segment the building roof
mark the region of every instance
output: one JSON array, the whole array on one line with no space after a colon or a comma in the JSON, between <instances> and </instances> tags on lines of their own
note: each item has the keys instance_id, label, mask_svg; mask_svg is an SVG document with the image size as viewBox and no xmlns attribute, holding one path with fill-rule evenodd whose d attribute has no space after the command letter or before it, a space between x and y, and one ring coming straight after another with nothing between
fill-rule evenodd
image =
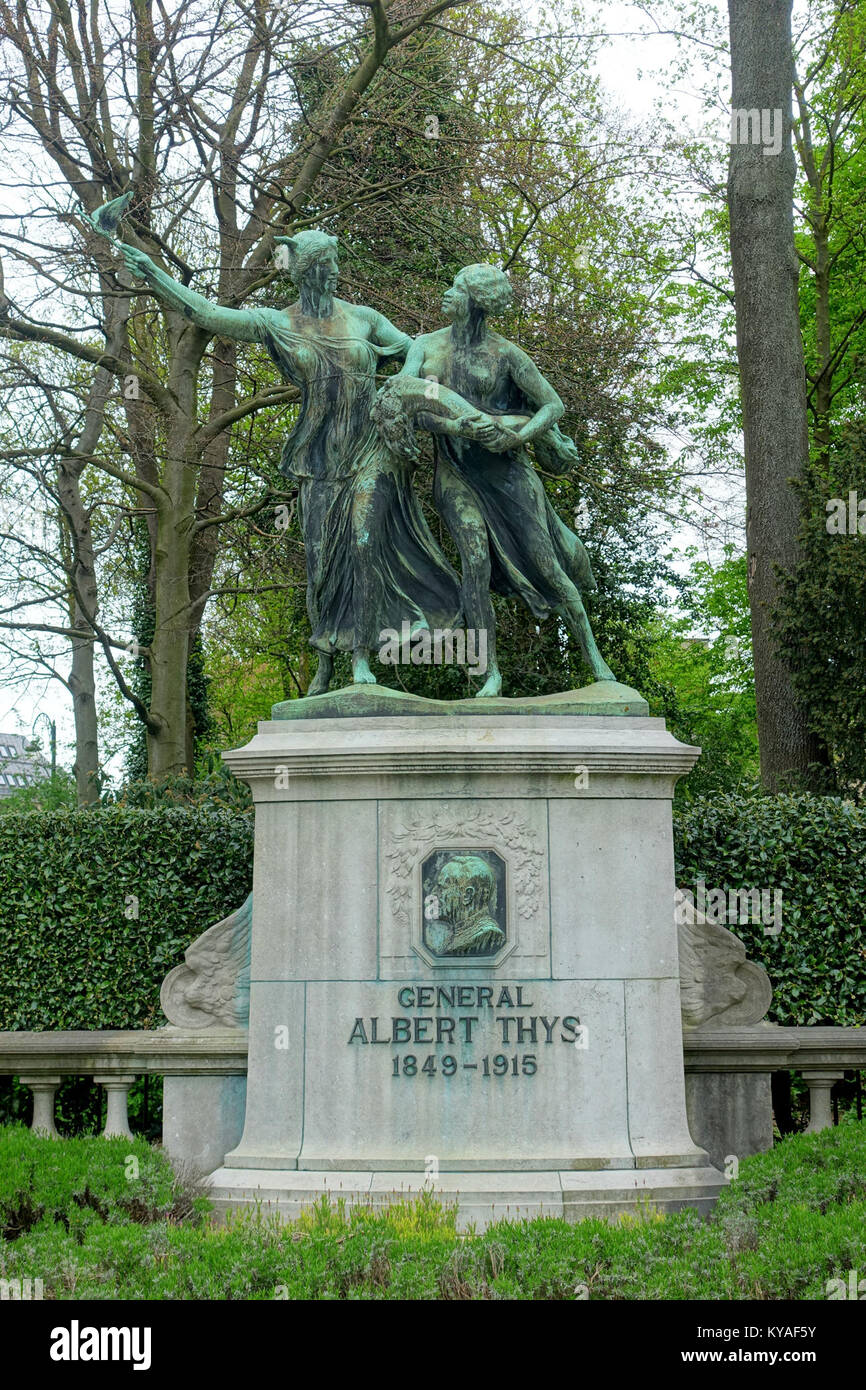
<instances>
[{"instance_id":1,"label":"building roof","mask_svg":"<svg viewBox=\"0 0 866 1390\"><path fill-rule=\"evenodd\" d=\"M0 798L8 797L22 787L44 779L48 768L39 752L26 752L28 741L23 735L0 732Z\"/></svg>"}]
</instances>

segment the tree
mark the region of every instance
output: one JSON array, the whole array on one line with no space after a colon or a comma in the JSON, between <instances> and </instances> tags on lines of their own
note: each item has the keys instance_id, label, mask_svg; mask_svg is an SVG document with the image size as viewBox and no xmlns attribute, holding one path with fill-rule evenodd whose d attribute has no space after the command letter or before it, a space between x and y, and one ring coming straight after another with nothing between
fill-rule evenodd
<instances>
[{"instance_id":1,"label":"tree","mask_svg":"<svg viewBox=\"0 0 866 1390\"><path fill-rule=\"evenodd\" d=\"M813 0L801 40L794 80L798 117L794 125L794 139L802 174L804 231L797 240L800 258L807 273L801 280L801 303L813 451L826 470L834 425L850 409L857 410L864 383L864 355L866 351L866 310L862 271L866 247L866 12L860 0Z\"/></svg>"},{"instance_id":2,"label":"tree","mask_svg":"<svg viewBox=\"0 0 866 1390\"><path fill-rule=\"evenodd\" d=\"M93 693L92 656L97 643L119 687L147 730L149 771L157 778L191 764L186 670L210 590L223 510L226 463L232 426L263 404L293 399L293 388L271 389L237 404L238 355L234 344L212 340L171 309L145 309L112 251L72 206L90 213L133 183L134 197L127 225L128 238L189 284L216 249L217 264L204 285L221 304L236 307L273 280L273 236L316 221L315 187L349 127L388 111L388 56L427 24L465 0L359 0L327 9L310 2L286 8L232 0L154 8L151 0L133 0L118 13L97 2L75 17L65 0L13 7L0 0L11 92L7 148L13 168L33 143L32 175L22 191L32 218L48 196L53 227L42 243L8 228L3 254L36 276L38 286L25 307L4 298L0 335L11 343L35 343L52 350L52 359L85 364L93 374L84 419L63 411L51 438L32 444L24 459L58 495L70 548L68 620L42 625L73 643L82 708ZM141 654L149 664L150 698L145 703L128 682L116 658L130 640L100 614L93 515L84 478L89 468L119 484L106 505L116 516L144 516L151 540L150 595L154 613L153 637ZM353 56L338 81L310 108L299 98L297 60L324 35ZM92 776L95 744L83 729L78 758ZM51 406L59 393L57 373L37 386ZM34 389L26 371L13 379L12 395ZM261 495L241 510L253 515L273 503ZM7 630L33 628L32 618L6 620ZM287 141L287 112L297 122L298 139ZM388 188L368 190L369 203L388 196ZM20 463L20 450L11 450L6 462Z\"/></svg>"},{"instance_id":3,"label":"tree","mask_svg":"<svg viewBox=\"0 0 866 1390\"><path fill-rule=\"evenodd\" d=\"M863 800L866 788L866 548L866 426L858 420L837 431L827 459L813 463L799 488L803 503L799 562L790 576L784 577L775 621L779 640L791 657L793 680L812 727L831 752L823 790Z\"/></svg>"},{"instance_id":4,"label":"tree","mask_svg":"<svg viewBox=\"0 0 866 1390\"><path fill-rule=\"evenodd\" d=\"M776 791L789 774L803 774L826 757L797 697L788 660L773 642L772 615L778 596L777 572L792 573L798 561L799 502L792 480L802 477L809 457L803 348L800 330L793 220L795 165L791 144L791 0L729 0L733 112L766 111L782 122L780 153L767 153L763 144L732 140L728 188L738 354L742 395L746 472L748 570L762 782L767 790Z\"/></svg>"}]
</instances>

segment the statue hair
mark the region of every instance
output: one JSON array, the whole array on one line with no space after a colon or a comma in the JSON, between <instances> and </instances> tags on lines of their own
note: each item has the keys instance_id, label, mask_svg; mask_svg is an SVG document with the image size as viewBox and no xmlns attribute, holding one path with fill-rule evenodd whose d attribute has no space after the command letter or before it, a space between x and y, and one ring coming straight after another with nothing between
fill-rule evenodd
<instances>
[{"instance_id":1,"label":"statue hair","mask_svg":"<svg viewBox=\"0 0 866 1390\"><path fill-rule=\"evenodd\" d=\"M513 292L509 278L505 272L492 265L479 263L465 267L459 274L460 284L465 287L475 305L487 314L497 315L507 312L513 300Z\"/></svg>"},{"instance_id":2,"label":"statue hair","mask_svg":"<svg viewBox=\"0 0 866 1390\"><path fill-rule=\"evenodd\" d=\"M317 229L308 229L289 237L275 237L275 244L287 246L289 258L288 274L295 285L299 285L307 270L326 254L338 247L338 238Z\"/></svg>"}]
</instances>

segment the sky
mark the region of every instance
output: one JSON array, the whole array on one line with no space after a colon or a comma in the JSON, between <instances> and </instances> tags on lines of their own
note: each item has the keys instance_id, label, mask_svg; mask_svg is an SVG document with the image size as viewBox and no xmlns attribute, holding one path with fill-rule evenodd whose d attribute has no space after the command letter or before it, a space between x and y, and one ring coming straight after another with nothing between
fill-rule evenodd
<instances>
[{"instance_id":1,"label":"sky","mask_svg":"<svg viewBox=\"0 0 866 1390\"><path fill-rule=\"evenodd\" d=\"M648 25L632 5L615 0L589 0L596 11L596 23L613 37L609 46L599 57L598 68L604 88L619 108L637 118L650 116L658 98L675 102L687 129L698 129L703 122L698 102L686 88L672 93L668 73L675 50L675 42L671 37L657 35L647 39L623 37ZM74 755L74 727L70 696L59 681L35 676L26 687L13 690L0 688L0 732L31 734L36 717L46 715L57 722L58 762L71 767ZM681 547L693 540L693 536L684 531L673 534L673 543ZM38 731L47 750L46 720L40 717ZM714 0L723 15L727 12L727 0ZM109 770L115 774L119 771L116 758ZM537 9L531 0L528 9Z\"/></svg>"},{"instance_id":2,"label":"sky","mask_svg":"<svg viewBox=\"0 0 866 1390\"><path fill-rule=\"evenodd\" d=\"M604 30L613 37L610 44L600 56L598 67L606 89L620 100L635 117L646 116L651 113L658 97L669 103L673 99L687 123L698 126L702 119L698 103L687 87L679 87L672 92L668 73L676 52L676 39L664 34L654 34L651 38L625 37L637 31L651 28L646 18L635 12L635 7L620 0L593 0L600 11ZM722 18L727 18L727 0L713 0Z\"/></svg>"}]
</instances>

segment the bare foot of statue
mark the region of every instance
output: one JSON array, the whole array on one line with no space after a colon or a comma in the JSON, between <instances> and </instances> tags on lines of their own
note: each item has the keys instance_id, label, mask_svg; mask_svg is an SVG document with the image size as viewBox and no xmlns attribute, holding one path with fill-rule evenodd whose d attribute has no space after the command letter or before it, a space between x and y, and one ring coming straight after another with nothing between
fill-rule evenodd
<instances>
[{"instance_id":1,"label":"bare foot of statue","mask_svg":"<svg viewBox=\"0 0 866 1390\"><path fill-rule=\"evenodd\" d=\"M307 691L308 697L328 692L333 673L333 656L322 652L319 656L316 674Z\"/></svg>"},{"instance_id":2,"label":"bare foot of statue","mask_svg":"<svg viewBox=\"0 0 866 1390\"><path fill-rule=\"evenodd\" d=\"M616 677L602 657L591 634L591 632L584 655L591 669L596 681L616 681Z\"/></svg>"},{"instance_id":3,"label":"bare foot of statue","mask_svg":"<svg viewBox=\"0 0 866 1390\"><path fill-rule=\"evenodd\" d=\"M599 657L598 662L592 664L593 673L597 681L609 681L616 682L617 678L607 665L602 658Z\"/></svg>"},{"instance_id":4,"label":"bare foot of statue","mask_svg":"<svg viewBox=\"0 0 866 1390\"><path fill-rule=\"evenodd\" d=\"M376 679L369 666L369 654L367 649L359 647L354 649L352 659L353 680L355 684L376 684Z\"/></svg>"},{"instance_id":5,"label":"bare foot of statue","mask_svg":"<svg viewBox=\"0 0 866 1390\"><path fill-rule=\"evenodd\" d=\"M502 680L499 668L494 666L490 670L487 679L482 687L476 694L475 698L496 697L501 696L502 684Z\"/></svg>"}]
</instances>

